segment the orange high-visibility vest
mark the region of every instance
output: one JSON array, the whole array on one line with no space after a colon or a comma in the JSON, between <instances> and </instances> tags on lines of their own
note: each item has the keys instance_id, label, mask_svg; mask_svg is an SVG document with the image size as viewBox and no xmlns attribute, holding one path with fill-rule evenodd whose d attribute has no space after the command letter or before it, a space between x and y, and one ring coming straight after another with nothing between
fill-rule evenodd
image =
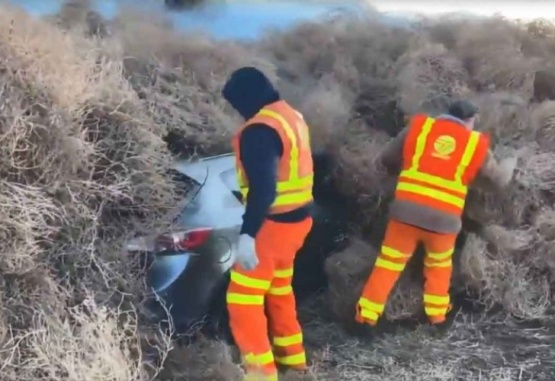
<instances>
[{"instance_id":1,"label":"orange high-visibility vest","mask_svg":"<svg viewBox=\"0 0 555 381\"><path fill-rule=\"evenodd\" d=\"M426 115L419 114L413 117L406 138L403 149L403 166L399 176L395 194L396 199L423 205L451 214L461 216L464 208L469 185L474 179L486 159L490 144L490 138L485 134L469 130L462 125L450 120L436 120Z\"/></svg>"},{"instance_id":2,"label":"orange high-visibility vest","mask_svg":"<svg viewBox=\"0 0 555 381\"><path fill-rule=\"evenodd\" d=\"M312 191L313 183L313 162L310 144L309 130L302 115L290 106L287 102L280 100L265 107L243 125L234 136L232 143L236 159L237 180L244 200L246 203L248 191L248 181L244 175L244 170L241 160L239 142L242 131L248 126L254 124L264 124L274 129L280 137L283 147L283 154L278 164L277 195L270 209L270 214L284 213L309 204L313 199Z\"/></svg>"}]
</instances>

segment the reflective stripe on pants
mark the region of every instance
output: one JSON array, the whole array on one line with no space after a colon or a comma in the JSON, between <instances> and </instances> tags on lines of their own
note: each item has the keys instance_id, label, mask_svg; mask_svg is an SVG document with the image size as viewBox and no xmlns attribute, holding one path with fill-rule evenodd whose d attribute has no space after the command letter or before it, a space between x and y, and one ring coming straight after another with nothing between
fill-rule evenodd
<instances>
[{"instance_id":1,"label":"reflective stripe on pants","mask_svg":"<svg viewBox=\"0 0 555 381\"><path fill-rule=\"evenodd\" d=\"M425 280L424 289L424 307L427 315L432 323L438 323L445 320L445 316L450 307L449 290L452 268L452 256L457 234L440 234L431 232L393 220L390 220L388 225L380 252L357 305L356 314L356 320L361 323L376 325L383 312L390 293L409 260L420 242L424 244L426 251L424 271Z\"/></svg>"},{"instance_id":2,"label":"reflective stripe on pants","mask_svg":"<svg viewBox=\"0 0 555 381\"><path fill-rule=\"evenodd\" d=\"M271 350L260 354L248 353L243 358L243 362L246 370L245 374L244 381L278 381L278 373L275 366L273 352Z\"/></svg>"}]
</instances>

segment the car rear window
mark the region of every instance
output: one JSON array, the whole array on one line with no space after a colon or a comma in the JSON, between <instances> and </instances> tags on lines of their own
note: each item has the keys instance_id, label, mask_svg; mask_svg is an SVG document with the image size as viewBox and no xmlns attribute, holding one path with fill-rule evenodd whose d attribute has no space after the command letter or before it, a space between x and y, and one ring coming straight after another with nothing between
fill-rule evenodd
<instances>
[{"instance_id":1,"label":"car rear window","mask_svg":"<svg viewBox=\"0 0 555 381\"><path fill-rule=\"evenodd\" d=\"M179 196L185 197L188 193L197 189L200 185L198 182L186 175L172 168L168 170L168 174L177 187L177 192Z\"/></svg>"}]
</instances>

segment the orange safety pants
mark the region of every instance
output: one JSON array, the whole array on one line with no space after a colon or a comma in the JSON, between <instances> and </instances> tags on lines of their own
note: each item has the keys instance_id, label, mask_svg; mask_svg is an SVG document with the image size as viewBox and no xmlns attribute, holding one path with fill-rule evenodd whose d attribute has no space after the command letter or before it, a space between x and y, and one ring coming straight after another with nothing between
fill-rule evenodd
<instances>
[{"instance_id":1,"label":"orange safety pants","mask_svg":"<svg viewBox=\"0 0 555 381\"><path fill-rule=\"evenodd\" d=\"M278 380L276 363L292 368L303 369L307 367L301 327L297 319L296 304L292 284L294 261L297 253L302 246L312 226L313 221L310 217L298 223L280 223L268 220L264 222L256 238L255 243L259 264L253 271L246 271L236 264L231 271L231 278L226 297L230 320L230 327L236 343L241 353L246 373L245 380ZM271 344L269 335L273 339ZM265 307L268 315L266 318Z\"/></svg>"},{"instance_id":2,"label":"orange safety pants","mask_svg":"<svg viewBox=\"0 0 555 381\"><path fill-rule=\"evenodd\" d=\"M423 243L426 253L424 264L424 308L430 322L436 324L444 322L451 307L449 293L452 271L452 260L457 234L442 234L429 231L391 219L388 224L380 252L373 269L365 285L357 306L356 321L372 325L376 325L379 318L383 313L389 295L404 268L416 249L419 243Z\"/></svg>"}]
</instances>

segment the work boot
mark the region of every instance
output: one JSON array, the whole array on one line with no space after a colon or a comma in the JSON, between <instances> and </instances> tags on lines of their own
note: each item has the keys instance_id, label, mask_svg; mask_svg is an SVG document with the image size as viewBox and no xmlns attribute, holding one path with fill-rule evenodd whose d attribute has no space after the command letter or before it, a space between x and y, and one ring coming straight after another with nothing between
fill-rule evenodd
<instances>
[{"instance_id":1,"label":"work boot","mask_svg":"<svg viewBox=\"0 0 555 381\"><path fill-rule=\"evenodd\" d=\"M442 321L430 321L429 330L431 335L436 338L441 338L445 336L448 332L452 324L453 324L454 316L449 316L449 315Z\"/></svg>"},{"instance_id":2,"label":"work boot","mask_svg":"<svg viewBox=\"0 0 555 381\"><path fill-rule=\"evenodd\" d=\"M439 339L445 336L447 332L449 327L446 321L443 322L431 324L429 325L428 330L431 336L435 338Z\"/></svg>"},{"instance_id":3,"label":"work boot","mask_svg":"<svg viewBox=\"0 0 555 381\"><path fill-rule=\"evenodd\" d=\"M366 323L362 323L356 322L355 323L349 324L346 330L350 334L358 337L370 339L374 337L376 332L376 327Z\"/></svg>"},{"instance_id":4,"label":"work boot","mask_svg":"<svg viewBox=\"0 0 555 381\"><path fill-rule=\"evenodd\" d=\"M300 369L288 369L284 374L280 376L279 381L317 381L317 379L315 375L308 369L298 370Z\"/></svg>"},{"instance_id":5,"label":"work boot","mask_svg":"<svg viewBox=\"0 0 555 381\"><path fill-rule=\"evenodd\" d=\"M430 323L432 334L436 337L442 337L447 333L454 322L456 316L456 312L452 310L451 305L444 319L440 320L434 321L434 319L430 319Z\"/></svg>"}]
</instances>

